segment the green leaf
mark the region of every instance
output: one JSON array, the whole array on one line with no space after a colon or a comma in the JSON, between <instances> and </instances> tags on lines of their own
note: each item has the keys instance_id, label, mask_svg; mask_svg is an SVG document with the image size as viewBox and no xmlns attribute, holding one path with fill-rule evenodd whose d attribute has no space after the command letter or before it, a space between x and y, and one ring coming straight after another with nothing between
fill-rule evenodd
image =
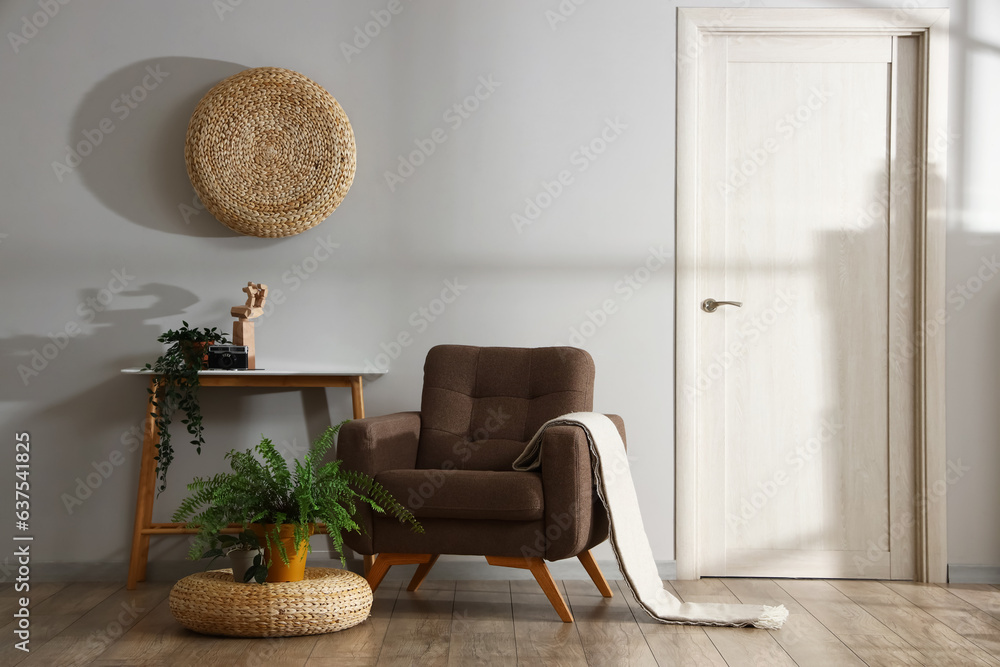
<instances>
[{"instance_id":1,"label":"green leaf","mask_svg":"<svg viewBox=\"0 0 1000 667\"><path fill-rule=\"evenodd\" d=\"M342 424L329 428L293 466L289 465L270 439L263 436L255 448L246 451L230 450L225 456L231 470L208 478L196 478L187 486L189 493L174 514L174 521L188 523L199 528L191 549L191 557L196 558L208 550L239 544L252 548L259 546L256 536L245 528L251 523L293 524L295 541L308 543L309 523L324 523L343 564L343 532L361 530L357 515L359 505L364 504L379 512L387 512L419 532L423 530L411 513L370 477L359 472L343 470L341 461L322 462ZM276 539L276 531L265 536L265 545L284 561L288 563L288 552ZM243 532L237 536L220 533L232 522L245 526ZM266 564L262 574L258 581L266 577Z\"/></svg>"},{"instance_id":2,"label":"green leaf","mask_svg":"<svg viewBox=\"0 0 1000 667\"><path fill-rule=\"evenodd\" d=\"M259 556L255 558L255 564L248 569L244 576L244 582L248 583L252 580L259 584L263 584L267 578L268 569L266 565L257 562L261 557Z\"/></svg>"}]
</instances>

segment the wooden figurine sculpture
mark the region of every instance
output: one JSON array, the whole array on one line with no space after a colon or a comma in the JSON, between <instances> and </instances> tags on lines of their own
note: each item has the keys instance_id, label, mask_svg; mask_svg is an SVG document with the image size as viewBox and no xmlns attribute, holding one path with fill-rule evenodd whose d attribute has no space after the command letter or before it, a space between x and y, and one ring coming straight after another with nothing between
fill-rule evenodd
<instances>
[{"instance_id":1,"label":"wooden figurine sculpture","mask_svg":"<svg viewBox=\"0 0 1000 667\"><path fill-rule=\"evenodd\" d=\"M242 291L248 295L245 305L231 308L231 315L237 319L233 326L233 344L246 346L248 350L248 369L255 369L255 359L254 324L251 320L262 315L268 289L267 285L249 282Z\"/></svg>"}]
</instances>

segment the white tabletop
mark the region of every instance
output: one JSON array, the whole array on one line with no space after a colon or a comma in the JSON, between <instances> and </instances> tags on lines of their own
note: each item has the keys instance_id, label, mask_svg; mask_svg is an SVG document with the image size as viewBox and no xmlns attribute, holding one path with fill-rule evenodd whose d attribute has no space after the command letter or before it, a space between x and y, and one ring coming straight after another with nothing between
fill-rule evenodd
<instances>
[{"instance_id":1,"label":"white tabletop","mask_svg":"<svg viewBox=\"0 0 1000 667\"><path fill-rule=\"evenodd\" d=\"M366 369L343 366L319 367L314 365L307 367L295 367L284 363L284 365L251 370L230 370L215 369L199 371L199 375L204 376L357 376L361 376L367 381L372 381L388 373L388 370L378 370L370 367ZM122 369L122 374L149 375L153 372L140 367Z\"/></svg>"}]
</instances>

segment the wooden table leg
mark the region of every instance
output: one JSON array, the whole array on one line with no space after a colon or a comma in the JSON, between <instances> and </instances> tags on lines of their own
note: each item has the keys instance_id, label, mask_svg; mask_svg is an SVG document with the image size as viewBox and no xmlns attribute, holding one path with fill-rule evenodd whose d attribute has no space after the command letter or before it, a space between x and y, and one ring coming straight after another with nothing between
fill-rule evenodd
<instances>
[{"instance_id":1,"label":"wooden table leg","mask_svg":"<svg viewBox=\"0 0 1000 667\"><path fill-rule=\"evenodd\" d=\"M127 589L134 590L138 582L145 580L150 540L150 536L142 531L151 527L153 507L156 487L156 462L158 439L155 416L158 411L153 402L153 394L149 394L144 423L144 436L140 467L133 535L128 574ZM156 391L156 378L151 378L150 389Z\"/></svg>"},{"instance_id":2,"label":"wooden table leg","mask_svg":"<svg viewBox=\"0 0 1000 667\"><path fill-rule=\"evenodd\" d=\"M351 377L351 388L354 419L363 419L365 416L363 399L362 378L360 375Z\"/></svg>"},{"instance_id":3,"label":"wooden table leg","mask_svg":"<svg viewBox=\"0 0 1000 667\"><path fill-rule=\"evenodd\" d=\"M144 422L144 438L141 458L135 517L127 583L127 590L134 590L138 582L145 580L152 527L153 506L156 492L156 457L158 453L158 434L156 430L156 420L157 408L152 403L153 394L149 394ZM362 375L356 375L349 378L352 397L353 417L361 420L365 415L363 397ZM373 565L373 561L365 557L366 575ZM171 533L184 534L177 530L165 530L161 528L157 533ZM150 389L156 391L156 377L150 379ZM246 386L233 383L219 386ZM316 386L315 385L294 385L290 386Z\"/></svg>"}]
</instances>

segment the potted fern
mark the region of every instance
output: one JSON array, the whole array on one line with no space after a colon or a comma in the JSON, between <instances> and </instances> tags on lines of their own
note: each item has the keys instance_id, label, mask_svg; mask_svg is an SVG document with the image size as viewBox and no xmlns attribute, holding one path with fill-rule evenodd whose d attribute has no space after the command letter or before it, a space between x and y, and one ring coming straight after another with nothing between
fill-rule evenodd
<instances>
[{"instance_id":1,"label":"potted fern","mask_svg":"<svg viewBox=\"0 0 1000 667\"><path fill-rule=\"evenodd\" d=\"M316 523L323 523L343 564L343 531L361 531L355 517L359 503L365 503L380 513L388 513L418 532L424 531L410 512L373 479L361 472L342 469L340 460L322 462L343 423L328 428L312 445L301 461L296 459L291 468L271 440L265 437L253 450L243 451L231 450L226 456L232 470L209 478L197 478L187 486L192 494L182 502L172 519L177 522L185 522L199 529L189 554L193 558L200 558L207 551L219 548L223 530L234 522L254 532L264 547L264 560L268 568L267 582L295 581L303 579L306 553L310 550L309 539Z\"/></svg>"},{"instance_id":2,"label":"potted fern","mask_svg":"<svg viewBox=\"0 0 1000 667\"><path fill-rule=\"evenodd\" d=\"M174 455L171 438L170 425L176 412L185 413L182 423L191 437L190 443L195 446L199 454L204 443L202 417L198 396L199 382L198 372L204 368L208 345L227 344L226 336L215 328L190 328L185 320L177 330L169 330L157 338L158 342L169 345L166 351L152 364L146 364L145 369L153 372L158 376L155 389L149 389L155 409L155 425L159 439L157 461L157 473L160 484L159 491L164 491L166 484L166 475Z\"/></svg>"}]
</instances>

